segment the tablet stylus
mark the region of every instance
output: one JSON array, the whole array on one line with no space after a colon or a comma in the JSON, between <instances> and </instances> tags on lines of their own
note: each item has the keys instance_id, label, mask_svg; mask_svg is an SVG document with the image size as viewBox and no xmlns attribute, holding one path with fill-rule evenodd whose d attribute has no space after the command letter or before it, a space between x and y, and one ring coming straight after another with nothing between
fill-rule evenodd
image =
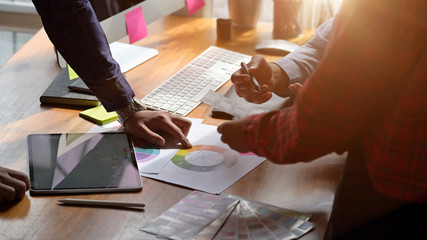
<instances>
[{"instance_id":1,"label":"tablet stylus","mask_svg":"<svg viewBox=\"0 0 427 240\"><path fill-rule=\"evenodd\" d=\"M125 202L115 201L97 200L77 199L61 199L57 202L67 205L78 205L95 206L116 207L138 207L142 208L146 205L142 203L132 202Z\"/></svg>"}]
</instances>

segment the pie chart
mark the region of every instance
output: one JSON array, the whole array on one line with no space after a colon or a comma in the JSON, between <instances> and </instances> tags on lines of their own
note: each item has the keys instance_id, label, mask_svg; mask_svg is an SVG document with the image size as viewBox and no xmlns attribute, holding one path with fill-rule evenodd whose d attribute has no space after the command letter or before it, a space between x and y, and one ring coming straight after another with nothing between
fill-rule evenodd
<instances>
[{"instance_id":1,"label":"pie chart","mask_svg":"<svg viewBox=\"0 0 427 240\"><path fill-rule=\"evenodd\" d=\"M192 171L201 172L206 172L222 170L227 169L231 167L237 163L239 154L229 149L211 145L196 145L189 149L180 149L176 154L171 160L175 165L184 169Z\"/></svg>"},{"instance_id":2,"label":"pie chart","mask_svg":"<svg viewBox=\"0 0 427 240\"><path fill-rule=\"evenodd\" d=\"M134 148L135 152L135 157L136 155L137 162L141 163L149 161L155 158L160 154L160 150L158 149L152 148L152 146L148 146L147 148L141 147L136 147Z\"/></svg>"}]
</instances>

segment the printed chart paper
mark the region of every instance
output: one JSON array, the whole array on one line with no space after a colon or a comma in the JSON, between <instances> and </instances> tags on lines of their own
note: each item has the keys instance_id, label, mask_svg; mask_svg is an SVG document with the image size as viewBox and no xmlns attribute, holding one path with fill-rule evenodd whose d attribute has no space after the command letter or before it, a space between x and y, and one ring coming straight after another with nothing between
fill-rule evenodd
<instances>
[{"instance_id":1,"label":"printed chart paper","mask_svg":"<svg viewBox=\"0 0 427 240\"><path fill-rule=\"evenodd\" d=\"M168 148L150 148L149 145L143 145L135 144L135 149L139 170L142 176L188 187L193 189L215 194L222 192L261 163L266 159L251 153L240 153L231 149L220 140L220 135L217 131L217 127L211 125L201 124L201 119L190 119L192 122L192 126L187 137L194 147L187 149L179 149L177 146ZM115 122L101 126L94 126L90 132L115 130L120 130L120 124Z\"/></svg>"},{"instance_id":2,"label":"printed chart paper","mask_svg":"<svg viewBox=\"0 0 427 240\"><path fill-rule=\"evenodd\" d=\"M146 142L134 139L134 149L140 173L156 174L160 173L160 172L176 153L180 150L178 145L176 141L169 138L165 138L167 145L163 148L159 148L151 145ZM88 132L95 132L116 131L122 128L121 124L116 121L100 126L95 126ZM187 118L192 122L192 127L197 129L202 122L202 119L191 118Z\"/></svg>"},{"instance_id":3,"label":"printed chart paper","mask_svg":"<svg viewBox=\"0 0 427 240\"><path fill-rule=\"evenodd\" d=\"M141 175L147 177L164 181L188 187L194 189L215 194L222 192L265 160L265 158L257 156L252 153L240 153L230 149L227 145L221 142L220 135L217 131L217 127L204 124L197 126L193 126L190 131L188 138L193 145L192 149L180 149L169 161L159 174L152 174L142 173Z\"/></svg>"}]
</instances>

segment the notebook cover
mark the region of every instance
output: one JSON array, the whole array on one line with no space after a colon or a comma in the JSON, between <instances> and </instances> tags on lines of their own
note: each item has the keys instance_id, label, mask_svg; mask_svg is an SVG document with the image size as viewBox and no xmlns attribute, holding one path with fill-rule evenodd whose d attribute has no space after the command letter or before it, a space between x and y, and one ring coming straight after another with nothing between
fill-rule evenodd
<instances>
[{"instance_id":1,"label":"notebook cover","mask_svg":"<svg viewBox=\"0 0 427 240\"><path fill-rule=\"evenodd\" d=\"M79 93L71 91L68 87L71 82L76 80L69 80L68 68L64 68L57 76L45 91L40 98L40 102L43 104L58 104L62 105L87 106L97 106L101 103L94 95Z\"/></svg>"},{"instance_id":2,"label":"notebook cover","mask_svg":"<svg viewBox=\"0 0 427 240\"><path fill-rule=\"evenodd\" d=\"M68 86L68 87L71 91L81 93L94 95L94 94L87 86L83 81L81 78L76 78L72 80L71 80Z\"/></svg>"}]
</instances>

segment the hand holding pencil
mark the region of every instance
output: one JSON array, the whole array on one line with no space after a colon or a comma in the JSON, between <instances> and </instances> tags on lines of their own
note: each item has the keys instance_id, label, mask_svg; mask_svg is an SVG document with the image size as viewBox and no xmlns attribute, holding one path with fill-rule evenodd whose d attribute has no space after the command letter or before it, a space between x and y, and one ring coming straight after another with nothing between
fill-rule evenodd
<instances>
[{"instance_id":1,"label":"hand holding pencil","mask_svg":"<svg viewBox=\"0 0 427 240\"><path fill-rule=\"evenodd\" d=\"M249 102L258 104L263 103L269 100L272 96L272 84L271 80L272 72L271 68L268 62L261 56L254 56L248 64L241 62L241 69L232 74L231 80L235 88L236 94L244 99Z\"/></svg>"}]
</instances>

